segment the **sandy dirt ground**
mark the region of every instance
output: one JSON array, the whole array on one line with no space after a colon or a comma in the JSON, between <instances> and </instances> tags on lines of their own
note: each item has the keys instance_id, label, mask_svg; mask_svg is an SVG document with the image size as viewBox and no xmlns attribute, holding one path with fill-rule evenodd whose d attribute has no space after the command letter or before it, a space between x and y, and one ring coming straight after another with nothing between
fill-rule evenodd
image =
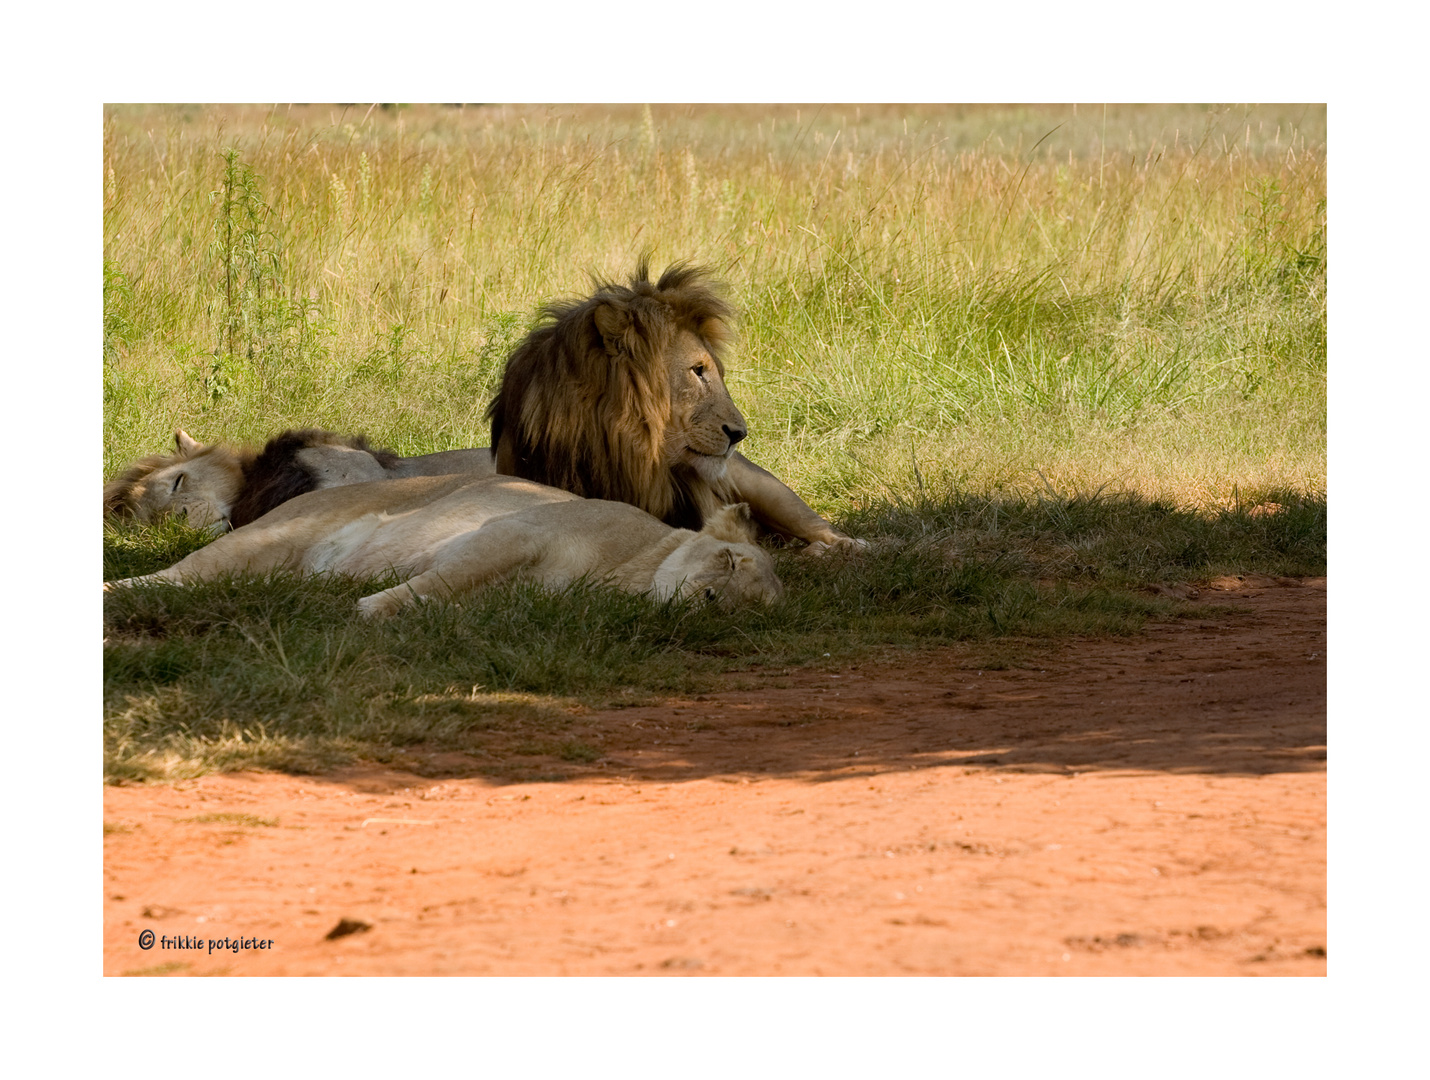
<instances>
[{"instance_id":1,"label":"sandy dirt ground","mask_svg":"<svg viewBox=\"0 0 1430 1080\"><path fill-rule=\"evenodd\" d=\"M694 700L584 714L607 756L560 782L503 783L482 777L460 756L428 763L450 774L436 779L372 766L313 776L230 773L170 786L114 786L105 790L104 971L112 975L1324 975L1326 971L1326 581L1223 580L1201 589L1198 617L1155 625L1134 639L1025 646L1014 664L990 671L988 647L956 646L835 669L738 673L726 689Z\"/></svg>"}]
</instances>

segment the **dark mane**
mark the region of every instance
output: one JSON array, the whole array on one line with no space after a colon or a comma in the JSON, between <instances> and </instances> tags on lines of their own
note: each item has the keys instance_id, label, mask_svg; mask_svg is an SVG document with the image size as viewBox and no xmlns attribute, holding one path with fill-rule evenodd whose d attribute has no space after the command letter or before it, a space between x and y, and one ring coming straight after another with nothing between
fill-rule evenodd
<instances>
[{"instance_id":1,"label":"dark mane","mask_svg":"<svg viewBox=\"0 0 1430 1080\"><path fill-rule=\"evenodd\" d=\"M303 449L319 446L338 446L370 453L383 468L390 468L399 458L391 451L371 448L364 436L343 436L320 429L285 430L270 440L259 453L244 463L242 489L230 512L231 525L235 529L255 520L280 504L316 488L315 477L297 461L297 454Z\"/></svg>"},{"instance_id":2,"label":"dark mane","mask_svg":"<svg viewBox=\"0 0 1430 1080\"><path fill-rule=\"evenodd\" d=\"M582 496L631 503L678 527L699 528L705 515L726 498L688 466L668 467L663 442L671 420L671 390L664 356L682 330L699 336L723 373L722 353L729 340L734 312L705 269L684 263L672 264L654 285L649 280L649 257L642 257L628 286L598 281L591 297L546 304L536 325L508 359L501 385L487 411L498 472L558 487Z\"/></svg>"}]
</instances>

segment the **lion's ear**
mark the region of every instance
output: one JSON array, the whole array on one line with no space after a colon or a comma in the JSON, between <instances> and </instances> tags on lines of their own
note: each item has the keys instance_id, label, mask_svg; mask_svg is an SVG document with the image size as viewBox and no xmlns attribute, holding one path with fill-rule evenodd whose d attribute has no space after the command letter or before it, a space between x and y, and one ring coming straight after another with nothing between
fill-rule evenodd
<instances>
[{"instance_id":1,"label":"lion's ear","mask_svg":"<svg viewBox=\"0 0 1430 1080\"><path fill-rule=\"evenodd\" d=\"M717 351L729 343L731 336L730 328L723 318L711 316L704 319L700 322L697 332L700 337L706 342L707 346Z\"/></svg>"},{"instance_id":2,"label":"lion's ear","mask_svg":"<svg viewBox=\"0 0 1430 1080\"><path fill-rule=\"evenodd\" d=\"M631 326L631 315L627 310L608 304L601 304L594 313L595 324L603 339L607 352L613 355L621 350L626 332Z\"/></svg>"},{"instance_id":3,"label":"lion's ear","mask_svg":"<svg viewBox=\"0 0 1430 1080\"><path fill-rule=\"evenodd\" d=\"M202 447L201 443L194 439L183 430L180 429L175 432L175 441L178 449L181 453L188 454L195 452Z\"/></svg>"}]
</instances>

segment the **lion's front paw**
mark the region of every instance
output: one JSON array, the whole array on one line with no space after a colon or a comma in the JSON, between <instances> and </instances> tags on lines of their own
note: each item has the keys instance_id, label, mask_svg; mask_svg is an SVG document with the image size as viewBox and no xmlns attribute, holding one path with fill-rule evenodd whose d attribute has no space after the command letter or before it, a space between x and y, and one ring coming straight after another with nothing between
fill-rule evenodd
<instances>
[{"instance_id":1,"label":"lion's front paw","mask_svg":"<svg viewBox=\"0 0 1430 1080\"><path fill-rule=\"evenodd\" d=\"M870 546L866 540L833 534L827 539L815 540L810 542L804 550L807 555L818 557L834 552L841 553L853 553L867 550Z\"/></svg>"}]
</instances>

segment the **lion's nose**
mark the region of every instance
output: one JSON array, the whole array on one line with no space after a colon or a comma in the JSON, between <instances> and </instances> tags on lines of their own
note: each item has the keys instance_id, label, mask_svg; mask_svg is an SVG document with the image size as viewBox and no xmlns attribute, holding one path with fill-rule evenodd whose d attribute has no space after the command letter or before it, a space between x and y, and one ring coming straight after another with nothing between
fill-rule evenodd
<instances>
[{"instance_id":1,"label":"lion's nose","mask_svg":"<svg viewBox=\"0 0 1430 1080\"><path fill-rule=\"evenodd\" d=\"M729 440L729 445L732 447L747 436L747 431L741 428L732 428L729 424L723 425L723 429Z\"/></svg>"}]
</instances>

